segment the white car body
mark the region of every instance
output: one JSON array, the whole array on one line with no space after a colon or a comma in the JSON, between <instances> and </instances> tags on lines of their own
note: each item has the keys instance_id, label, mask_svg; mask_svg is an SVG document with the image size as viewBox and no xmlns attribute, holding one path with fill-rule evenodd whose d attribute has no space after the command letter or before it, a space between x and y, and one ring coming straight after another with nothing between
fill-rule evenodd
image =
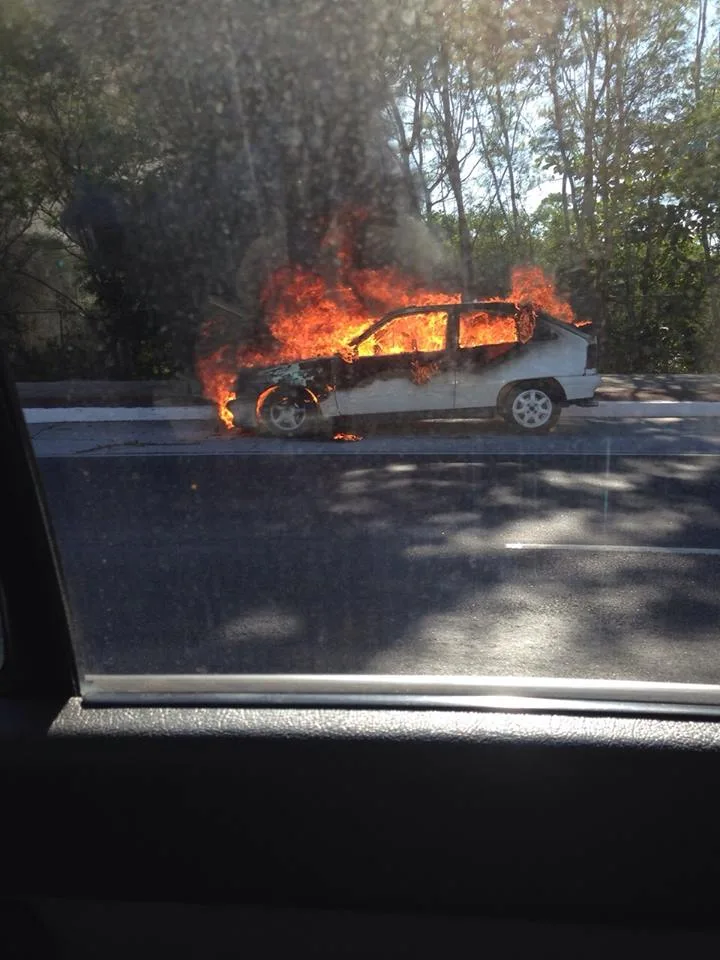
<instances>
[{"instance_id":1,"label":"white car body","mask_svg":"<svg viewBox=\"0 0 720 960\"><path fill-rule=\"evenodd\" d=\"M522 381L555 380L562 387L565 401L592 399L600 381L595 367L587 367L588 346L594 344L594 339L575 327L545 318L539 322L551 328L553 338L545 340L531 340L522 346L510 359L479 374L465 371L459 365L455 383L454 406L458 409L478 407L485 408L496 408L498 399L505 386Z\"/></svg>"},{"instance_id":2,"label":"white car body","mask_svg":"<svg viewBox=\"0 0 720 960\"><path fill-rule=\"evenodd\" d=\"M339 355L240 372L236 389L237 399L228 405L237 424L257 426L257 397L270 388L308 395L325 419L354 416L471 414L490 416L500 412L507 420L506 397L519 385L529 385L550 397L554 419L560 407L576 403L591 405L600 380L594 365L595 339L591 334L541 313L536 314L531 340L465 348L460 344L463 315L488 311L505 318L520 318L520 309L504 302L457 304L405 309L388 315L370 326L352 345L357 347L370 338L378 353L345 359ZM382 353L383 338L395 319L421 324L425 314L446 313L445 348L441 350ZM418 377L418 370L428 371L427 377Z\"/></svg>"}]
</instances>

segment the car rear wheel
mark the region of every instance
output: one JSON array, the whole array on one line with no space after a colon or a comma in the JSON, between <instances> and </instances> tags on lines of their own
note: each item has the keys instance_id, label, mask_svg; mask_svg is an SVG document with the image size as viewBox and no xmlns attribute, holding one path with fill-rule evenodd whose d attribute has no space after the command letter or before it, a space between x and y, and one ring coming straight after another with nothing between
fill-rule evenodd
<instances>
[{"instance_id":1,"label":"car rear wheel","mask_svg":"<svg viewBox=\"0 0 720 960\"><path fill-rule=\"evenodd\" d=\"M535 384L521 384L511 389L504 398L500 406L501 415L511 428L517 432L538 434L550 432L557 423L562 409L545 387Z\"/></svg>"},{"instance_id":2,"label":"car rear wheel","mask_svg":"<svg viewBox=\"0 0 720 960\"><path fill-rule=\"evenodd\" d=\"M307 391L291 391L275 388L260 398L258 405L258 420L260 425L275 436L292 437L307 435L317 431L320 418L320 414L316 400Z\"/></svg>"}]
</instances>

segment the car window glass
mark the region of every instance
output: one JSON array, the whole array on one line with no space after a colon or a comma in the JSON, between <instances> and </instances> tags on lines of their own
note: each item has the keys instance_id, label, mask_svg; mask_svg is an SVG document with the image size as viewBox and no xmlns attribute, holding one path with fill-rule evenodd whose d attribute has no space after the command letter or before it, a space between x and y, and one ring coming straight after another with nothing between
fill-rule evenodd
<instances>
[{"instance_id":1,"label":"car window glass","mask_svg":"<svg viewBox=\"0 0 720 960\"><path fill-rule=\"evenodd\" d=\"M467 348L517 342L517 336L515 316L506 316L483 311L476 312L461 312L459 320L459 332L458 339L460 348Z\"/></svg>"},{"instance_id":2,"label":"car window glass","mask_svg":"<svg viewBox=\"0 0 720 960\"><path fill-rule=\"evenodd\" d=\"M444 350L446 345L447 314L443 312L430 312L413 314L396 318L380 328L370 337L359 345L359 355L364 356L381 356L417 352L428 352Z\"/></svg>"},{"instance_id":3,"label":"car window glass","mask_svg":"<svg viewBox=\"0 0 720 960\"><path fill-rule=\"evenodd\" d=\"M718 0L620 0L551 4L458 0L4 0L0 5L0 338L17 382L58 544L83 663L90 674L202 674L446 675L720 683L717 629L720 616L720 75Z\"/></svg>"}]
</instances>

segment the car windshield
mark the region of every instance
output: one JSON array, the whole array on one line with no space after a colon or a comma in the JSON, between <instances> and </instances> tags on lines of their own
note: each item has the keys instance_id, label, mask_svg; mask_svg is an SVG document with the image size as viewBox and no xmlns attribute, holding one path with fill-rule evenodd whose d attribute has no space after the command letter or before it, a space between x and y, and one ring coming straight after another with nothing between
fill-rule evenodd
<instances>
[{"instance_id":1,"label":"car windshield","mask_svg":"<svg viewBox=\"0 0 720 960\"><path fill-rule=\"evenodd\" d=\"M349 0L178 0L6 0L0 11L0 339L16 380L59 546L84 671L90 676L181 675L188 690L209 676L433 677L719 684L717 575L720 561L720 20L716 0L610 0L542 5L493 0Z\"/></svg>"}]
</instances>

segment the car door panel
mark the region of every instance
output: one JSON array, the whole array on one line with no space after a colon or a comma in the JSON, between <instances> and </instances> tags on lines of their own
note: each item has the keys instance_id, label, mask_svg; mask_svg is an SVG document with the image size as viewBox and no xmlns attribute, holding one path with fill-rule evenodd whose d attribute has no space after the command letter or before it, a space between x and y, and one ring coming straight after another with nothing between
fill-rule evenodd
<instances>
[{"instance_id":1,"label":"car door panel","mask_svg":"<svg viewBox=\"0 0 720 960\"><path fill-rule=\"evenodd\" d=\"M472 312L460 312L458 319L458 344L456 370L455 409L465 409L495 407L499 393L506 384L524 380L546 379L585 373L586 342L572 330L551 329L549 324L539 318L530 338L525 342L518 342L514 318L509 316L494 318L491 326L478 324ZM497 343L479 344L473 341L497 336Z\"/></svg>"},{"instance_id":2,"label":"car door panel","mask_svg":"<svg viewBox=\"0 0 720 960\"><path fill-rule=\"evenodd\" d=\"M337 357L333 374L339 415L401 414L428 411L453 410L455 375L445 344L447 335L447 315L444 311L440 320L436 311L399 316L379 330L377 334L361 343L358 356L354 358ZM442 344L443 349L427 349Z\"/></svg>"},{"instance_id":3,"label":"car door panel","mask_svg":"<svg viewBox=\"0 0 720 960\"><path fill-rule=\"evenodd\" d=\"M531 340L524 344L498 345L507 347L504 353L493 356L491 347L479 349L487 352L484 367L479 367L473 356L477 350L459 351L455 398L456 408L479 406L495 406L500 392L506 384L521 381L557 378L573 373L580 375L583 371L583 345L573 350L574 344L564 342L564 338L560 335L548 340ZM568 338L579 339L569 332Z\"/></svg>"},{"instance_id":4,"label":"car door panel","mask_svg":"<svg viewBox=\"0 0 720 960\"><path fill-rule=\"evenodd\" d=\"M524 347L516 343L505 343L458 350L456 368L455 409L477 409L495 407L499 390L508 377L508 370L512 369L514 359Z\"/></svg>"},{"instance_id":5,"label":"car door panel","mask_svg":"<svg viewBox=\"0 0 720 960\"><path fill-rule=\"evenodd\" d=\"M497 400L498 384L504 377L503 371L524 347L517 340L516 307L503 302L486 302L474 308L460 308L454 311L451 327L453 344L456 348L455 357L455 389L454 406L456 410L494 408Z\"/></svg>"},{"instance_id":6,"label":"car door panel","mask_svg":"<svg viewBox=\"0 0 720 960\"><path fill-rule=\"evenodd\" d=\"M431 353L400 354L387 357L360 357L350 362L338 358L336 369L336 398L339 415L362 415L390 413L409 413L427 410L451 410L453 406L454 384L455 378L444 350Z\"/></svg>"}]
</instances>

